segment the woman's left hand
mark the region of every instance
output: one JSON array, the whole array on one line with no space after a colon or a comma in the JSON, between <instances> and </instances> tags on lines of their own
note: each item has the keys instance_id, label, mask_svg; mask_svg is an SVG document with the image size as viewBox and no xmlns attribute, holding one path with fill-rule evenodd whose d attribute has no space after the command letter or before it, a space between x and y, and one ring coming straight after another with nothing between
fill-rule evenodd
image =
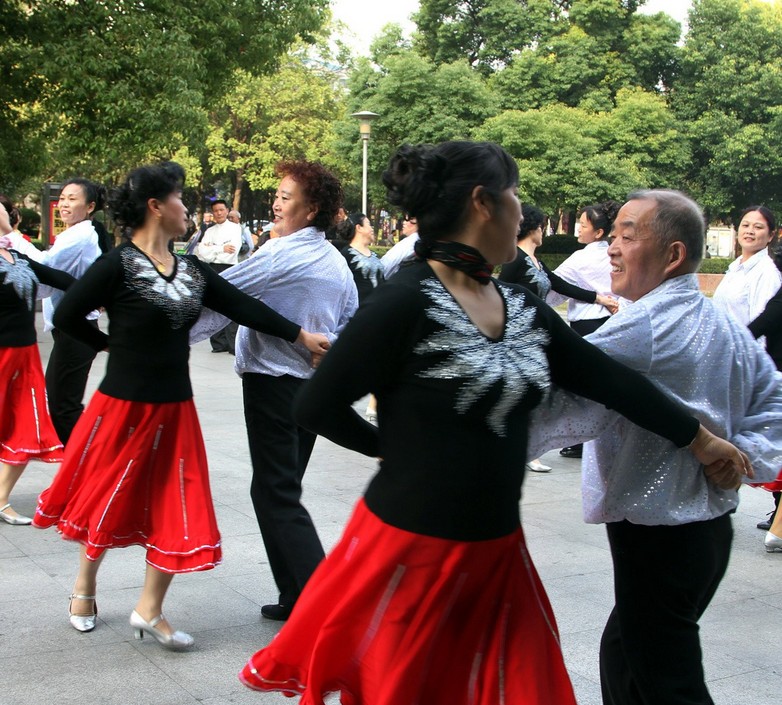
<instances>
[{"instance_id":1,"label":"woman's left hand","mask_svg":"<svg viewBox=\"0 0 782 705\"><path fill-rule=\"evenodd\" d=\"M619 308L619 304L618 300L610 296L597 294L595 302L607 308L611 315L615 314Z\"/></svg>"},{"instance_id":2,"label":"woman's left hand","mask_svg":"<svg viewBox=\"0 0 782 705\"><path fill-rule=\"evenodd\" d=\"M312 358L312 367L316 369L325 354L331 346L331 344L325 335L317 333L310 333L302 328L296 341L304 345L310 351Z\"/></svg>"},{"instance_id":3,"label":"woman's left hand","mask_svg":"<svg viewBox=\"0 0 782 705\"><path fill-rule=\"evenodd\" d=\"M754 473L748 456L729 442L716 436L701 425L695 438L688 447L698 461L705 466L704 471L707 477L717 486L729 489L735 489L740 483L743 477L754 478Z\"/></svg>"}]
</instances>

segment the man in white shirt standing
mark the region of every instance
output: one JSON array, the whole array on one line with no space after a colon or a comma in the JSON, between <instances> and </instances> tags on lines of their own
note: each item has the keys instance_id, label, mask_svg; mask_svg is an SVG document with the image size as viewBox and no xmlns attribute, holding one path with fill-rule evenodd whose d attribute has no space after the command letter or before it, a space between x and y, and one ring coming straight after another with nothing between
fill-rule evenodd
<instances>
[{"instance_id":1,"label":"man in white shirt standing","mask_svg":"<svg viewBox=\"0 0 782 705\"><path fill-rule=\"evenodd\" d=\"M221 272L238 263L242 240L241 225L228 220L229 210L225 200L219 199L212 202L211 210L214 220L214 224L206 230L196 250L196 254L199 259L208 264L217 272ZM217 353L224 352L235 353L235 341L238 325L231 321L224 328L210 337L213 352Z\"/></svg>"},{"instance_id":2,"label":"man in white shirt standing","mask_svg":"<svg viewBox=\"0 0 782 705\"><path fill-rule=\"evenodd\" d=\"M584 515L587 523L605 523L614 565L615 605L604 630L600 648L601 685L604 705L712 705L704 680L698 622L715 593L727 568L733 535L730 515L736 509L742 477L731 468L700 467L686 449L679 450L603 407L585 405L556 393L536 420L534 435L547 437L547 444L531 443L530 454L561 443L598 439L584 446L582 481ZM644 191L632 194L615 219L609 249L613 293L631 302L586 339L614 358L647 375L671 397L681 403L712 432L727 439L748 455L755 470L755 482L775 480L782 461L782 380L769 357L740 323L734 321L700 293L696 274L704 248L705 223L698 205L682 194L671 191Z\"/></svg>"}]
</instances>

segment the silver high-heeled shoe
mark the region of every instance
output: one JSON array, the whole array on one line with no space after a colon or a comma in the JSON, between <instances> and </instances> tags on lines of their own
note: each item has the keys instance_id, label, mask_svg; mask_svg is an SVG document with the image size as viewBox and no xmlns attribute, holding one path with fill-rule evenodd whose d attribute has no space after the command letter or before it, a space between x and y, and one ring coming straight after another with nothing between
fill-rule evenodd
<instances>
[{"instance_id":1,"label":"silver high-heeled shoe","mask_svg":"<svg viewBox=\"0 0 782 705\"><path fill-rule=\"evenodd\" d=\"M134 635L136 639L142 640L145 632L152 636L165 648L172 650L181 650L189 648L194 645L194 640L192 636L182 631L176 631L168 635L155 627L165 618L162 613L149 622L145 620L134 610L130 616L130 624L134 630Z\"/></svg>"},{"instance_id":2,"label":"silver high-heeled shoe","mask_svg":"<svg viewBox=\"0 0 782 705\"><path fill-rule=\"evenodd\" d=\"M16 516L4 512L12 506L9 502L2 507L0 507L0 519L6 523L12 525L29 525L33 522L32 518L17 514Z\"/></svg>"},{"instance_id":3,"label":"silver high-heeled shoe","mask_svg":"<svg viewBox=\"0 0 782 705\"><path fill-rule=\"evenodd\" d=\"M773 552L782 551L782 539L774 534L770 530L766 534L764 544L765 542L765 546L766 552Z\"/></svg>"},{"instance_id":4,"label":"silver high-heeled shoe","mask_svg":"<svg viewBox=\"0 0 782 705\"><path fill-rule=\"evenodd\" d=\"M81 632L89 632L95 629L97 614L97 610L96 595L91 595L71 594L69 599L72 603L72 599L88 600L92 600L94 604L94 613L90 615L76 615L71 612L70 603L69 606L69 620L74 629Z\"/></svg>"}]
</instances>

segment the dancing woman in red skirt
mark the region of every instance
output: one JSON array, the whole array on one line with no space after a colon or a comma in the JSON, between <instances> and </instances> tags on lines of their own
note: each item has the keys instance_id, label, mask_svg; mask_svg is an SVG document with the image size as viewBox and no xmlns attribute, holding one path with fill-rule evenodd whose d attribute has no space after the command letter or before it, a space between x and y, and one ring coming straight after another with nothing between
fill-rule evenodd
<instances>
[{"instance_id":1,"label":"dancing woman in red skirt","mask_svg":"<svg viewBox=\"0 0 782 705\"><path fill-rule=\"evenodd\" d=\"M10 505L10 494L30 460L56 463L62 460L62 446L52 424L47 406L43 372L36 339L34 303L36 299L48 295L49 287L65 289L75 280L70 275L42 265L22 254L11 249L9 216L4 206L0 203L0 520L11 525L29 525L33 519L17 513Z\"/></svg>"},{"instance_id":2,"label":"dancing woman in red skirt","mask_svg":"<svg viewBox=\"0 0 782 705\"><path fill-rule=\"evenodd\" d=\"M382 460L339 543L309 580L288 621L270 645L252 656L239 676L248 687L302 695L301 704L322 705L324 694L339 690L343 705L571 705L576 702L563 659L554 615L526 547L518 513L530 414L555 384L608 405L681 446L691 444L704 463L722 457L743 465L744 459L732 445L715 438L641 376L614 362L569 329L556 312L523 288L494 281L491 269L514 258L520 217L516 162L498 146L486 143L452 142L433 147L402 147L384 175L390 201L418 219L420 239L416 246L420 260L377 288L353 318L304 390L297 409L301 424L345 447ZM377 396L379 428L367 422L353 409L353 402L371 392Z\"/></svg>"},{"instance_id":3,"label":"dancing woman in red skirt","mask_svg":"<svg viewBox=\"0 0 782 705\"><path fill-rule=\"evenodd\" d=\"M221 546L210 491L204 446L193 402L188 369L188 333L204 305L240 323L305 347L318 356L328 344L324 336L312 335L230 285L194 257L173 255L168 241L185 233L187 212L181 200L182 169L169 163L135 170L110 199L115 220L130 233L127 242L98 259L61 301L54 315L57 328L98 350L109 349L107 373L68 441L63 464L50 487L41 494L33 525L40 527L55 526L64 537L82 543L79 571L71 598L70 622L79 631L91 631L96 625L96 577L105 549L133 545L146 547L146 580L130 621L139 639L147 632L166 648L183 649L194 644L191 635L173 630L162 614L162 603L174 574L211 569L221 561ZM108 336L85 321L86 313L104 307L110 319Z\"/></svg>"}]
</instances>

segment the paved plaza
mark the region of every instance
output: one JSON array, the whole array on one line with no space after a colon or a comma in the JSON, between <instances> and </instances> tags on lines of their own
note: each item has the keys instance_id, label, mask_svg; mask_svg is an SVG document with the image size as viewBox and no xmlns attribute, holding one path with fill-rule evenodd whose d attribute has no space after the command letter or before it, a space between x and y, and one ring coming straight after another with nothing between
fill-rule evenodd
<instances>
[{"instance_id":1,"label":"paved plaza","mask_svg":"<svg viewBox=\"0 0 782 705\"><path fill-rule=\"evenodd\" d=\"M279 625L260 618L260 605L276 600L276 593L249 498L250 466L243 420L240 381L233 372L233 357L211 353L207 340L192 349L191 374L211 468L212 489L224 547L224 563L213 571L175 577L165 609L174 626L194 634L197 646L190 652L174 653L163 650L150 638L135 642L128 621L144 578L144 551L136 547L109 552L100 572L98 592L99 617L96 631L82 635L71 628L67 619L68 598L77 569L77 545L63 541L55 531L0 525L0 705L178 705L277 704L293 702L281 696L255 693L244 688L235 677L249 655L271 639ZM599 705L598 644L612 601L611 561L603 527L583 524L580 507L579 461L563 459L554 451L542 459L555 468L550 474L528 474L521 511L529 546L554 606L566 660L581 705ZM746 488L734 524L736 534L730 570L702 623L705 668L714 700L721 705L775 705L782 702L782 665L776 632L782 633L782 554L766 554L756 524L772 506L770 493ZM305 500L327 549L335 543L353 505L373 471L373 461L319 439L305 481ZM34 462L26 471L13 494L14 507L26 515L34 511L37 494L49 483L55 468ZM106 363L102 352L94 365L90 392L96 387ZM39 334L44 365L50 349L50 335Z\"/></svg>"}]
</instances>

